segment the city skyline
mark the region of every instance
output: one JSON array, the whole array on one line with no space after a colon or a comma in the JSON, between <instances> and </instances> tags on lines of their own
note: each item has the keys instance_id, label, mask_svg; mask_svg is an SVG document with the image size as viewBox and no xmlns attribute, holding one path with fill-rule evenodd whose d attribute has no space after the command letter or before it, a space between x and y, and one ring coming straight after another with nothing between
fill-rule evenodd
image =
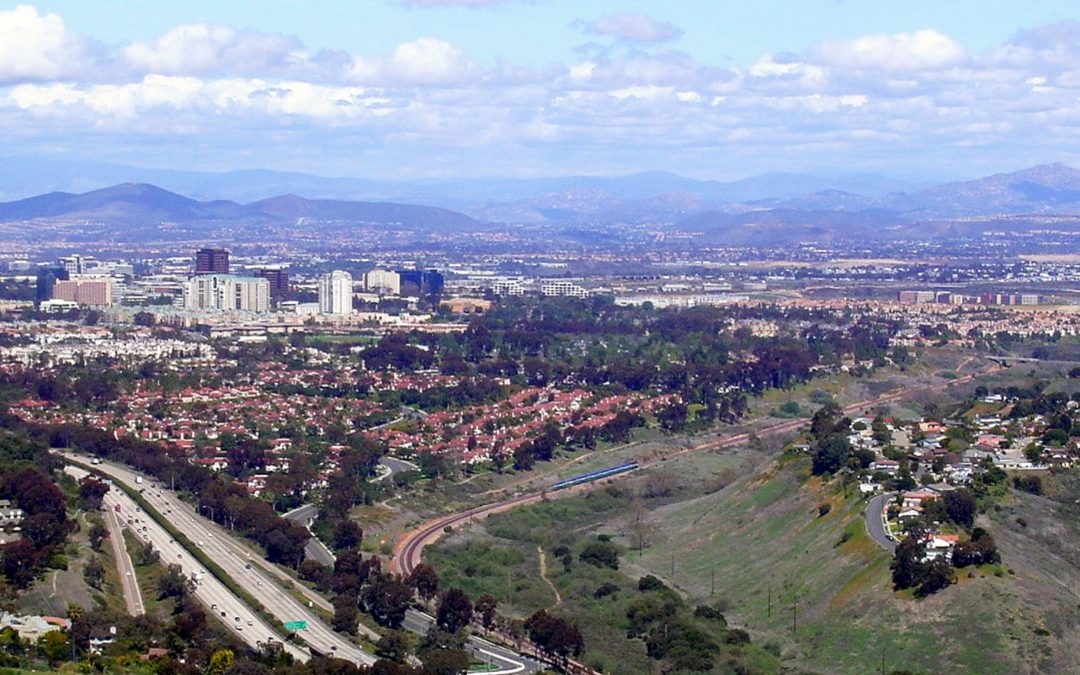
<instances>
[{"instance_id":1,"label":"city skyline","mask_svg":"<svg viewBox=\"0 0 1080 675\"><path fill-rule=\"evenodd\" d=\"M412 0L365 3L362 11L334 1L303 8L282 3L267 13L248 5L146 3L105 11L65 1L0 6L0 118L11 156L156 164L151 157L169 155L171 168L198 170L265 168L357 177L612 174L664 169L696 177L735 178L766 171L854 172L965 177L1053 161L1080 162L1074 126L1080 32L1075 9L1061 1L1020 8L1004 3L918 3L901 17L887 9L832 2L800 3L799 7L721 8L705 11L691 3L595 3L586 8L559 1Z\"/></svg>"}]
</instances>

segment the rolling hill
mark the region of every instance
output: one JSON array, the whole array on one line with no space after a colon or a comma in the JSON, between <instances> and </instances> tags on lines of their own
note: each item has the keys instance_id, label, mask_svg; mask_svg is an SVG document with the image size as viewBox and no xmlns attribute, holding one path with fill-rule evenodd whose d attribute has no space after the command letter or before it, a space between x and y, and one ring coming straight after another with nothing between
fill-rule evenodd
<instances>
[{"instance_id":1,"label":"rolling hill","mask_svg":"<svg viewBox=\"0 0 1080 675\"><path fill-rule=\"evenodd\" d=\"M0 204L0 224L10 224L3 230L23 236L45 236L49 233L78 237L90 236L121 241L152 240L177 240L227 232L233 240L298 235L305 229L324 235L359 227L378 227L393 231L450 231L480 227L480 223L463 214L441 208L381 202L314 200L288 195L245 204L225 200L199 201L148 184L127 183L80 194L56 192ZM13 227L26 223L31 227Z\"/></svg>"}]
</instances>

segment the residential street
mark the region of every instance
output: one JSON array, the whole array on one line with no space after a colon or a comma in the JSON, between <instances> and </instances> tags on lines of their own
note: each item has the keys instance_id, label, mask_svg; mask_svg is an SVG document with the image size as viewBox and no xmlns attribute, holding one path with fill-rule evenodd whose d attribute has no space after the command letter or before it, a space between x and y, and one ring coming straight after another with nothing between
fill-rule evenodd
<instances>
[{"instance_id":1,"label":"residential street","mask_svg":"<svg viewBox=\"0 0 1080 675\"><path fill-rule=\"evenodd\" d=\"M897 545L885 532L882 514L885 503L892 497L894 493L884 493L873 497L868 503L864 515L867 531L873 540L890 553L894 553Z\"/></svg>"}]
</instances>

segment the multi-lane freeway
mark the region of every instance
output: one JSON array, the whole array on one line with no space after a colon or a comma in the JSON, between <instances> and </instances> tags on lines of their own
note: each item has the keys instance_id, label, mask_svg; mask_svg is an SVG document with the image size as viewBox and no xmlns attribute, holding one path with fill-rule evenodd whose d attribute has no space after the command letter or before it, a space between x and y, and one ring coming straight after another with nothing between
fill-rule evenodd
<instances>
[{"instance_id":1,"label":"multi-lane freeway","mask_svg":"<svg viewBox=\"0 0 1080 675\"><path fill-rule=\"evenodd\" d=\"M307 650L287 642L282 642L273 629L251 608L204 568L160 524L150 517L121 489L111 488L103 498L103 510L118 515L125 526L129 527L140 541L149 542L159 554L163 564L177 564L187 578L194 581L193 595L199 601L232 632L241 640L255 649L260 649L268 642L276 642L297 659L303 661L310 659L310 654ZM65 469L79 480L89 473L78 467L70 466Z\"/></svg>"},{"instance_id":2,"label":"multi-lane freeway","mask_svg":"<svg viewBox=\"0 0 1080 675\"><path fill-rule=\"evenodd\" d=\"M278 582L286 581L299 592L308 590L291 580L288 575L269 564L245 545L238 543L228 532L197 513L195 509L163 486L131 469L111 462L103 462L94 467L113 480L142 491L143 498L178 530L184 533L190 541L212 559L235 582L253 597L257 598L266 610L282 623L296 621L306 622L307 628L297 633L312 650L363 665L373 664L376 658L334 631L307 606L281 587ZM313 593L308 593L309 603L332 607L324 598ZM64 451L65 458L90 464L91 458Z\"/></svg>"}]
</instances>

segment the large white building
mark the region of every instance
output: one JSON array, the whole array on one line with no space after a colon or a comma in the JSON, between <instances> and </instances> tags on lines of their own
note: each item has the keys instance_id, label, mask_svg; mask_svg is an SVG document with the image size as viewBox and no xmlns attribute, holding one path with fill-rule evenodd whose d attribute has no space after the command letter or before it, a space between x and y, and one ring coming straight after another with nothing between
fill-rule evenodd
<instances>
[{"instance_id":1,"label":"large white building","mask_svg":"<svg viewBox=\"0 0 1080 675\"><path fill-rule=\"evenodd\" d=\"M396 272L388 270L376 269L368 271L364 274L363 278L364 290L371 292L393 295L400 295L401 286L400 281L400 275Z\"/></svg>"},{"instance_id":2,"label":"large white building","mask_svg":"<svg viewBox=\"0 0 1080 675\"><path fill-rule=\"evenodd\" d=\"M212 309L238 311L265 312L269 311L269 282L263 278L211 274L191 277L186 283L184 289L184 307L188 309Z\"/></svg>"},{"instance_id":3,"label":"large white building","mask_svg":"<svg viewBox=\"0 0 1080 675\"><path fill-rule=\"evenodd\" d=\"M541 289L542 294L546 296L555 296L585 298L589 296L589 291L580 285L568 280L560 280L548 280L542 284Z\"/></svg>"},{"instance_id":4,"label":"large white building","mask_svg":"<svg viewBox=\"0 0 1080 675\"><path fill-rule=\"evenodd\" d=\"M320 276L318 285L319 309L321 314L344 316L351 314L352 310L353 282L352 277L348 272L336 270Z\"/></svg>"},{"instance_id":5,"label":"large white building","mask_svg":"<svg viewBox=\"0 0 1080 675\"><path fill-rule=\"evenodd\" d=\"M492 281L490 287L493 294L499 296L519 296L524 295L525 289L524 280L519 278L500 278Z\"/></svg>"}]
</instances>

